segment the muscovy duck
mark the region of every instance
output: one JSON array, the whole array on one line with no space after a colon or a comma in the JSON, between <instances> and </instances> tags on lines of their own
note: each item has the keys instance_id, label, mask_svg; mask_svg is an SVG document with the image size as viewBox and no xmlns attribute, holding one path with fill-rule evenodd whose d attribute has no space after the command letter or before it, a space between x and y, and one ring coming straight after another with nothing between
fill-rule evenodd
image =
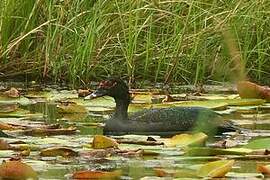
<instances>
[{"instance_id":1,"label":"muscovy duck","mask_svg":"<svg viewBox=\"0 0 270 180\"><path fill-rule=\"evenodd\" d=\"M131 98L129 92L129 88L123 80L114 78L110 78L99 83L98 89L84 99L91 99L104 96L109 96L113 97L116 103L116 110L112 117L106 121L103 133L109 135L138 134L143 134L145 135L154 134L167 136L176 134L185 131L198 131L213 135L219 133L237 130L239 128L230 121L225 120L213 110L201 107L176 107L156 109L150 109L144 110L134 113L130 116L128 116L128 107L131 101Z\"/></svg>"}]
</instances>

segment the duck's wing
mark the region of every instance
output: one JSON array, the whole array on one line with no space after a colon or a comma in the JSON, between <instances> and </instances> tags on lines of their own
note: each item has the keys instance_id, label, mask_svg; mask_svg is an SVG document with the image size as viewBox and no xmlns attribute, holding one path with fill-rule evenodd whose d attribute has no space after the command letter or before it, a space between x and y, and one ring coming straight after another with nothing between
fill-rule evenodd
<instances>
[{"instance_id":1,"label":"duck's wing","mask_svg":"<svg viewBox=\"0 0 270 180\"><path fill-rule=\"evenodd\" d=\"M224 120L222 117L212 110L206 108L196 107L172 107L174 108L154 109L148 110L136 113L129 117L132 122L133 126L137 127L137 129L142 129L145 131L154 131L152 130L159 131L186 131L193 130L205 132L214 131L222 132L231 131L235 131L236 127L231 121Z\"/></svg>"},{"instance_id":2,"label":"duck's wing","mask_svg":"<svg viewBox=\"0 0 270 180\"><path fill-rule=\"evenodd\" d=\"M107 122L105 127L105 131L107 134L117 134L117 132L122 132L122 134L128 133L149 134L174 134L185 131L189 131L193 130L210 134L215 134L218 132L233 131L235 129L230 121L225 120L215 112L211 110L206 108L196 107L172 107L174 108L154 109L140 111L131 115L128 120L124 121L119 121L115 119L112 119ZM108 132L113 132L109 133Z\"/></svg>"}]
</instances>

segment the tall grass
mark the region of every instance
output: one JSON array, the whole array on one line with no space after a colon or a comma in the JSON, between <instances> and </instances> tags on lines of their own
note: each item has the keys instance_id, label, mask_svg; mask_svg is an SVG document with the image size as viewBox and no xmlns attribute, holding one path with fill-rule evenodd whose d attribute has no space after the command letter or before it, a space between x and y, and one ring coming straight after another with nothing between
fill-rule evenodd
<instances>
[{"instance_id":1,"label":"tall grass","mask_svg":"<svg viewBox=\"0 0 270 180\"><path fill-rule=\"evenodd\" d=\"M252 79L266 83L270 83L269 37L270 23L269 14L270 2L262 0L250 1L223 1L215 0L211 1L195 0L186 1L140 0L70 0L64 1L50 0L4 0L0 5L0 77L24 76L55 81L64 81L72 83L82 83L103 78L109 75L117 75L127 78L131 81L138 80L148 80L158 82L177 82L189 84L204 83L209 80L218 81L228 81L246 75Z\"/></svg>"}]
</instances>

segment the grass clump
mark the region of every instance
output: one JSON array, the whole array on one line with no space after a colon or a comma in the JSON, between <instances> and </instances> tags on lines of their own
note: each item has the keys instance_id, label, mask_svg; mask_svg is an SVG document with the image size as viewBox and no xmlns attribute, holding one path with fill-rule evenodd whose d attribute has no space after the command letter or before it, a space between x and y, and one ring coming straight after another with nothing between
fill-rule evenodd
<instances>
[{"instance_id":1,"label":"grass clump","mask_svg":"<svg viewBox=\"0 0 270 180\"><path fill-rule=\"evenodd\" d=\"M129 0L125 1L115 0L73 0L62 1L56 0L30 0L26 1L20 0L5 0L0 5L0 72L2 77L27 76L31 78L47 79L55 81L64 81L74 83L84 83L90 80L102 78L111 74L127 77L132 81L136 79L163 82L202 83L207 80L226 81L247 75L255 80L268 83L270 78L269 47L270 41L268 31L270 1L204 1L200 0L182 1L169 1L155 0L149 1Z\"/></svg>"}]
</instances>

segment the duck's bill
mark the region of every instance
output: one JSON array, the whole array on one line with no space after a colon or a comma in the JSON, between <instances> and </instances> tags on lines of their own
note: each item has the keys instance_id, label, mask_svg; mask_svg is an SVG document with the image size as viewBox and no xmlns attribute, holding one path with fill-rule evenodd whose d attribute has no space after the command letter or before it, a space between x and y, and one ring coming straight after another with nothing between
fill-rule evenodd
<instances>
[{"instance_id":1,"label":"duck's bill","mask_svg":"<svg viewBox=\"0 0 270 180\"><path fill-rule=\"evenodd\" d=\"M93 99L99 97L105 96L107 93L106 91L102 90L97 90L95 91L89 95L84 98L85 100L89 99Z\"/></svg>"}]
</instances>

